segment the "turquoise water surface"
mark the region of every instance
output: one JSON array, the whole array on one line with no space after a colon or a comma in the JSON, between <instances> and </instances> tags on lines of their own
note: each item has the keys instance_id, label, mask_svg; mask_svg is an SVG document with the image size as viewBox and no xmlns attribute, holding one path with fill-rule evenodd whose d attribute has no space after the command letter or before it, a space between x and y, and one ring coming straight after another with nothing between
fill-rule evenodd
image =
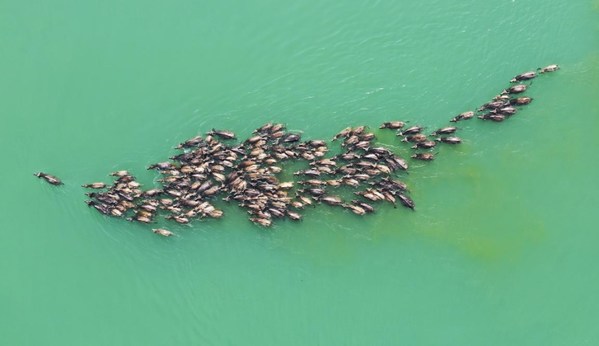
<instances>
[{"instance_id":1,"label":"turquoise water surface","mask_svg":"<svg viewBox=\"0 0 599 346\"><path fill-rule=\"evenodd\" d=\"M599 259L597 149L599 145L599 6L596 1L403 1L287 2L259 0L232 2L180 0L158 4L136 1L4 1L0 2L0 68L2 164L0 267L0 345L597 345L599 338L599 271L593 269ZM159 221L178 235L167 239L152 234L149 227L102 216L85 205L82 183L108 180L108 172L127 168L149 188L157 177L145 167L173 155L175 144L213 127L231 129L243 138L266 121L282 122L308 139L329 138L345 126L370 125L382 144L409 155L392 133L375 129L384 120L404 120L434 128L447 125L450 117L484 103L502 89L514 74L557 62L563 69L534 81L528 94L536 100L508 121L498 124L473 120L459 124L464 144L439 148L438 159L430 163L411 162L410 174L405 176L418 211L382 205L374 216L362 217L324 206L306 211L303 223L281 222L266 230L250 223L243 209L220 203L226 214L222 220L197 221L186 227ZM42 169L63 178L63 187L49 186L31 175Z\"/></svg>"}]
</instances>

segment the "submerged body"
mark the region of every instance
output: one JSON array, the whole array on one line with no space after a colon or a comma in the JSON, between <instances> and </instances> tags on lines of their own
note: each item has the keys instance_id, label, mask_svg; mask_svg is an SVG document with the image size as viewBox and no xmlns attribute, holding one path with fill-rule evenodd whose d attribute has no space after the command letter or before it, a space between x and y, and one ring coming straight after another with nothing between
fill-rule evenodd
<instances>
[{"instance_id":1,"label":"submerged body","mask_svg":"<svg viewBox=\"0 0 599 346\"><path fill-rule=\"evenodd\" d=\"M158 228L152 230L153 232L154 233L165 237L169 237L174 235L174 233L170 231L165 229Z\"/></svg>"},{"instance_id":2,"label":"submerged body","mask_svg":"<svg viewBox=\"0 0 599 346\"><path fill-rule=\"evenodd\" d=\"M523 73L516 76L511 80L510 81L510 82L515 83L515 82L529 80L534 78L537 76L536 72L532 71L528 71L528 72Z\"/></svg>"},{"instance_id":3,"label":"submerged body","mask_svg":"<svg viewBox=\"0 0 599 346\"><path fill-rule=\"evenodd\" d=\"M460 114L451 119L450 122L457 122L462 120L466 120L470 119L474 117L475 113L474 111L468 111Z\"/></svg>"},{"instance_id":4,"label":"submerged body","mask_svg":"<svg viewBox=\"0 0 599 346\"><path fill-rule=\"evenodd\" d=\"M63 185L63 183L58 177L51 175L47 173L42 172L38 172L33 174L39 178L43 179L47 182L53 185Z\"/></svg>"},{"instance_id":5,"label":"submerged body","mask_svg":"<svg viewBox=\"0 0 599 346\"><path fill-rule=\"evenodd\" d=\"M539 73L555 72L556 71L560 68L559 65L555 64L553 64L545 67L541 68L538 69Z\"/></svg>"}]
</instances>

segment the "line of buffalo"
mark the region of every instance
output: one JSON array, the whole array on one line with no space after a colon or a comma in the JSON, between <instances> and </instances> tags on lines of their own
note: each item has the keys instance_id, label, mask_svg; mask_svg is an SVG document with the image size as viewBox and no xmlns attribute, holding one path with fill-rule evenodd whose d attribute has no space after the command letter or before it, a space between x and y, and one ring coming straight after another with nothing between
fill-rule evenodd
<instances>
[{"instance_id":1,"label":"line of buffalo","mask_svg":"<svg viewBox=\"0 0 599 346\"><path fill-rule=\"evenodd\" d=\"M147 224L154 223L159 214L180 224L189 224L193 219L220 218L224 212L215 206L215 201L219 199L236 204L247 211L250 221L269 228L275 219L301 220L303 209L321 204L342 208L358 215L375 213L375 202L385 202L414 210L415 204L409 196L407 184L396 177L410 168L408 162L390 150L375 143L376 136L365 126L349 127L336 134L332 140L340 142L338 153L332 155L327 140L302 140L301 133L287 131L285 125L268 123L254 131L250 137L240 143L232 131L212 129L203 136L197 136L180 143L177 147L181 152L168 160L150 165L148 169L155 170L162 176L158 180L162 186L145 190L128 171L113 171L114 181L109 185L101 181L82 185L95 191L86 194L89 198L86 203L102 214ZM460 122L476 117L480 119L501 122L517 113L519 108L530 103L532 98L522 95L530 85L525 83L539 74L559 70L558 64L517 75L510 82L515 83L476 110L462 113L452 118L450 122ZM426 135L423 126L415 125L407 128L404 121L387 121L379 129L397 130L397 135L415 151L411 159L429 161L435 158L432 150L440 143L454 145L463 141L455 135L459 128L455 126L444 127ZM293 172L293 178L282 179L288 172L283 170L291 162L300 162L305 168ZM40 171L34 175L54 185L61 185L63 181L52 175ZM171 231L156 227L152 232L164 236L174 235Z\"/></svg>"}]
</instances>

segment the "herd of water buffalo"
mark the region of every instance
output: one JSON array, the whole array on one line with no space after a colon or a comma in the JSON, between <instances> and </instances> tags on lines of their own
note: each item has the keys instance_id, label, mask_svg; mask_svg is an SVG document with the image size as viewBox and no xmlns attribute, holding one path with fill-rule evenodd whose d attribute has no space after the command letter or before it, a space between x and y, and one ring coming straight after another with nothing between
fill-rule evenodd
<instances>
[{"instance_id":1,"label":"herd of water buffalo","mask_svg":"<svg viewBox=\"0 0 599 346\"><path fill-rule=\"evenodd\" d=\"M159 171L161 187L145 190L127 170L110 173L116 179L109 185L103 182L86 184L82 186L96 191L85 194L90 198L85 203L102 214L147 224L153 223L159 214L180 224L186 224L197 218L220 218L224 213L212 203L217 199L235 203L249 213L249 220L262 226L269 227L274 219L301 220L303 208L323 204L339 207L358 215L375 213L375 202L385 202L414 209L414 201L409 197L407 185L396 177L398 172L407 171L409 166L407 161L390 150L374 143L375 135L364 126L349 127L336 134L331 141L340 141L341 151L331 156L327 140L302 140L300 133L287 131L285 125L268 123L254 131L251 137L239 143L234 132L214 129L203 136L196 136L176 146L181 152L168 161L152 164L147 169ZM457 122L475 118L500 122L517 113L519 107L529 104L533 98L521 95L530 86L522 82L535 78L538 74L559 70L558 64L549 66L517 75L510 82L515 83L476 110L462 113L452 118L450 122ZM458 128L454 126L443 127L427 135L421 125L407 127L404 121L389 121L382 124L379 129L396 130L402 142L409 142L414 152L411 159L429 161L435 158L432 149L439 145L454 145L462 142L455 134ZM291 161L303 163L305 168L294 172L292 178L282 180L284 166ZM63 181L52 175L40 172L35 175L54 185L61 185ZM174 235L171 231L156 227L153 232L165 236ZM341 197L350 193L352 197Z\"/></svg>"}]
</instances>

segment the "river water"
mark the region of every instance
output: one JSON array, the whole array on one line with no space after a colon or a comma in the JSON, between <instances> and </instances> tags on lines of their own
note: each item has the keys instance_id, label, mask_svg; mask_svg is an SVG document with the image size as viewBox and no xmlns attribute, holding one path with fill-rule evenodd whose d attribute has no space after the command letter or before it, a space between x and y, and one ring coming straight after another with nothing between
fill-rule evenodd
<instances>
[{"instance_id":1,"label":"river water","mask_svg":"<svg viewBox=\"0 0 599 346\"><path fill-rule=\"evenodd\" d=\"M595 1L343 1L304 1L291 4L278 1L172 1L159 4L139 1L7 1L0 2L0 67L2 166L0 266L0 343L8 345L594 345L598 343L599 272L594 268L599 258L597 153L599 145L599 4ZM233 130L242 138L266 121L282 122L308 139L328 138L347 125L370 125L382 144L408 155L393 134L375 129L384 120L404 120L434 128L447 125L450 118L485 102L503 88L514 74L557 62L563 69L535 80L528 93L535 101L507 122L497 124L473 120L460 124L464 144L439 148L438 159L430 163L413 162L406 179L417 206L416 211L383 205L374 216L362 217L323 206L306 212L303 223L278 222L269 230L250 224L243 209L222 204L224 219L195 222L185 227L159 222L178 234L168 239L151 234L148 227L102 216L85 205L81 183L107 179L108 172L127 168L149 188L157 176L144 167L173 155L176 143L215 127ZM63 178L63 187L49 186L31 175L42 169Z\"/></svg>"}]
</instances>

